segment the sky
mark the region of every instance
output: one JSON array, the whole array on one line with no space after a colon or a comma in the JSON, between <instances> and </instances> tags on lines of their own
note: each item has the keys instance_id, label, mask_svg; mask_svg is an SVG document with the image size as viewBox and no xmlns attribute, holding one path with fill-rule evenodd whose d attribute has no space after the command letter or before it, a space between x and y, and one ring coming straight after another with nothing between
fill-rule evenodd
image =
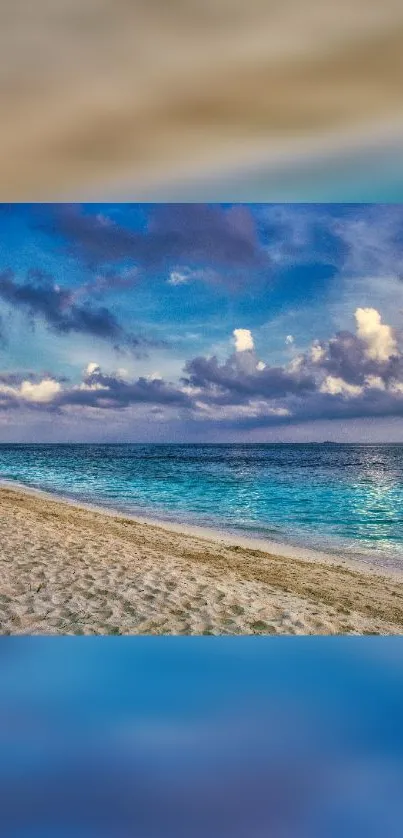
<instances>
[{"instance_id":1,"label":"sky","mask_svg":"<svg viewBox=\"0 0 403 838\"><path fill-rule=\"evenodd\" d=\"M359 204L4 204L0 206L0 442L297 442L330 440L352 442L403 441L403 205Z\"/></svg>"}]
</instances>

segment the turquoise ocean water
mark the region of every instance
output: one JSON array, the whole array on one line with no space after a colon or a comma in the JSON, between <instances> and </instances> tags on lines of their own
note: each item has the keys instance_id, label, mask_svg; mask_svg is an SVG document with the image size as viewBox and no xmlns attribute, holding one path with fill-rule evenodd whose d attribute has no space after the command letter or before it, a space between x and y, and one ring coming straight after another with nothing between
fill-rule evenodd
<instances>
[{"instance_id":1,"label":"turquoise ocean water","mask_svg":"<svg viewBox=\"0 0 403 838\"><path fill-rule=\"evenodd\" d=\"M302 547L343 554L385 565L403 566L403 445L299 444L160 445L156 444L78 445L24 445L2 444L0 448L0 475L2 479L49 491L65 497L123 511L129 514L171 522L216 528L238 535L258 537L293 547Z\"/></svg>"}]
</instances>

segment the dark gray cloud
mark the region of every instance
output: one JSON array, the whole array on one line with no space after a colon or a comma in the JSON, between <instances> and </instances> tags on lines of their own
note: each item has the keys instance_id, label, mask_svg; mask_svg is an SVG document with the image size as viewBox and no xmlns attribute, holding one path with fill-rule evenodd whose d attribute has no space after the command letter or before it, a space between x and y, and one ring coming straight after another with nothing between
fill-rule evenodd
<instances>
[{"instance_id":1,"label":"dark gray cloud","mask_svg":"<svg viewBox=\"0 0 403 838\"><path fill-rule=\"evenodd\" d=\"M289 401L288 405L291 409L289 415L266 412L262 410L260 414L251 413L250 415L227 416L224 411L219 421L219 430L249 430L267 427L290 425L295 425L319 421L346 421L352 419L376 419L398 417L403 417L403 394L394 394L373 391L355 399L345 399L340 396L328 396L320 394L314 394L307 400ZM194 415L194 425L205 425L208 420L200 415Z\"/></svg>"},{"instance_id":2,"label":"dark gray cloud","mask_svg":"<svg viewBox=\"0 0 403 838\"><path fill-rule=\"evenodd\" d=\"M5 271L0 274L0 298L5 302L15 308L24 310L33 320L38 316L42 317L49 327L58 334L80 333L108 340L117 347L135 348L139 346L141 342L139 338L125 331L111 311L104 306L96 307L88 303L79 304L75 301L74 294L71 290L55 284L52 278L35 269L28 272L25 282L19 282L12 271Z\"/></svg>"},{"instance_id":3,"label":"dark gray cloud","mask_svg":"<svg viewBox=\"0 0 403 838\"><path fill-rule=\"evenodd\" d=\"M341 378L348 383L362 385L368 376L380 376L386 384L393 379L399 379L403 377L403 358L399 352L384 360L368 357L366 343L350 331L345 330L339 332L323 346L324 356L315 363L317 370L321 369L328 374ZM312 362L309 356L304 359L304 366L312 369Z\"/></svg>"},{"instance_id":4,"label":"dark gray cloud","mask_svg":"<svg viewBox=\"0 0 403 838\"><path fill-rule=\"evenodd\" d=\"M294 420L308 421L319 419L338 419L403 416L403 392L366 387L361 394L351 397L336 394L316 393L313 398L297 405L294 414Z\"/></svg>"},{"instance_id":5,"label":"dark gray cloud","mask_svg":"<svg viewBox=\"0 0 403 838\"><path fill-rule=\"evenodd\" d=\"M97 367L94 371L83 376L83 388L72 388L64 390L57 399L57 405L82 405L98 407L123 408L133 404L137 404L190 406L191 402L188 396L178 387L166 382L161 379L140 377L134 381L127 381L116 375L106 375Z\"/></svg>"},{"instance_id":6,"label":"dark gray cloud","mask_svg":"<svg viewBox=\"0 0 403 838\"><path fill-rule=\"evenodd\" d=\"M86 282L75 291L75 299L88 296L94 298L101 297L105 291L114 290L124 290L131 289L138 280L139 276L137 268L130 270L117 271L113 269L105 270L101 273L96 273L95 277Z\"/></svg>"},{"instance_id":7,"label":"dark gray cloud","mask_svg":"<svg viewBox=\"0 0 403 838\"><path fill-rule=\"evenodd\" d=\"M196 357L186 363L184 383L194 388L199 402L206 406L216 406L217 411L214 417L222 427L244 427L325 419L339 419L403 415L403 355L397 344L396 333L384 324L375 309L357 309L357 334L342 330L327 342L314 344L306 352L296 356L290 364L276 367L261 364L254 350L236 352L221 364L216 357ZM210 409L204 416L211 420L212 414ZM238 413L233 410L235 406L241 408Z\"/></svg>"},{"instance_id":8,"label":"dark gray cloud","mask_svg":"<svg viewBox=\"0 0 403 838\"><path fill-rule=\"evenodd\" d=\"M0 376L0 408L4 409L15 407L23 407L35 410L56 411L68 406L85 407L94 407L102 409L123 409L136 404L150 405L150 409L157 406L191 407L191 399L181 388L163 380L154 378L150 379L143 377L130 381L124 379L118 374L104 374L96 364L90 366L79 385L72 385L64 378L57 379L45 374L41 377L31 373L6 373Z\"/></svg>"},{"instance_id":9,"label":"dark gray cloud","mask_svg":"<svg viewBox=\"0 0 403 838\"><path fill-rule=\"evenodd\" d=\"M253 218L247 207L241 206L229 209L201 204L170 204L151 206L148 228L140 232L125 227L100 214L95 215L79 205L51 205L37 210L37 222L43 231L62 238L70 250L92 268L122 261L132 260L136 264L149 269L174 264L214 265L232 268L257 267L267 260L260 248Z\"/></svg>"},{"instance_id":10,"label":"dark gray cloud","mask_svg":"<svg viewBox=\"0 0 403 838\"><path fill-rule=\"evenodd\" d=\"M261 370L257 369L258 359L254 352L234 353L225 363L220 364L215 356L208 358L198 356L186 363L184 383L197 388L204 388L207 392L212 388L218 388L239 400L259 397L269 399L283 397L292 394L303 394L315 389L315 379L307 373L294 373L282 367L275 367L267 366Z\"/></svg>"},{"instance_id":11,"label":"dark gray cloud","mask_svg":"<svg viewBox=\"0 0 403 838\"><path fill-rule=\"evenodd\" d=\"M12 387L20 385L24 381L36 382L39 381L45 377L51 377L49 373L45 372L43 374L30 370L20 370L22 371L0 372L0 384L7 385ZM59 378L59 380L64 382L68 380L64 376L63 378Z\"/></svg>"}]
</instances>

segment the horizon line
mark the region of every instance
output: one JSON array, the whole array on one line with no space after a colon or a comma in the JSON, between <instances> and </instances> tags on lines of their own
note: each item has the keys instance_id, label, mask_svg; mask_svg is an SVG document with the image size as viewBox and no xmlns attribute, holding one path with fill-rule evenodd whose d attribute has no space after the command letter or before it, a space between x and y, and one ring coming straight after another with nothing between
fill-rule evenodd
<instances>
[{"instance_id":1,"label":"horizon line","mask_svg":"<svg viewBox=\"0 0 403 838\"><path fill-rule=\"evenodd\" d=\"M399 441L386 441L388 440L359 442L351 441L329 440L293 441L248 441L242 442L222 441L218 442L210 441L190 441L186 442L170 441L157 442L155 441L130 441L126 440L118 441L56 441L0 441L0 446L7 445L23 445L27 446L38 445L157 445L161 446L210 445L220 446L229 445L250 446L273 445L357 445L365 446L372 445L403 445L403 440Z\"/></svg>"}]
</instances>

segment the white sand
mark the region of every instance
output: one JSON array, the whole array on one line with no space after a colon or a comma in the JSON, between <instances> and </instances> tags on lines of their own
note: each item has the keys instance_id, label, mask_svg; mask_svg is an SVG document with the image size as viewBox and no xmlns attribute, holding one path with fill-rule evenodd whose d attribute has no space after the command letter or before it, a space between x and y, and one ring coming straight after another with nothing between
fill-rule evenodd
<instances>
[{"instance_id":1,"label":"white sand","mask_svg":"<svg viewBox=\"0 0 403 838\"><path fill-rule=\"evenodd\" d=\"M2 488L0 494L0 622L1 633L170 634L269 634L401 633L403 624L403 582L393 577L350 569L344 565L269 554L251 547L234 546L218 541L88 509L21 490Z\"/></svg>"}]
</instances>

